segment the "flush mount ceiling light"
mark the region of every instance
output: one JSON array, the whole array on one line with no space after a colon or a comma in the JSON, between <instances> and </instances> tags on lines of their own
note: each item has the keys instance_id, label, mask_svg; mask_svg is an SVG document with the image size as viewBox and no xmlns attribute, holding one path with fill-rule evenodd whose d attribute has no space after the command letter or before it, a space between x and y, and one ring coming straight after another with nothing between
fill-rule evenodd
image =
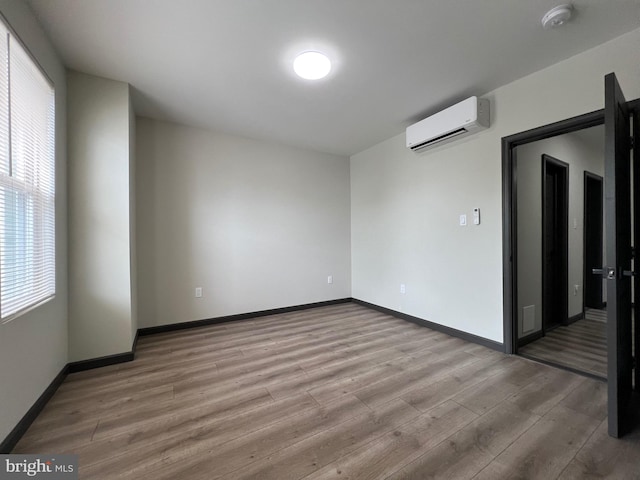
<instances>
[{"instance_id":1,"label":"flush mount ceiling light","mask_svg":"<svg viewBox=\"0 0 640 480\"><path fill-rule=\"evenodd\" d=\"M293 67L296 74L304 79L315 80L325 77L331 71L331 63L328 57L320 52L312 51L307 51L297 56L293 63Z\"/></svg>"},{"instance_id":2,"label":"flush mount ceiling light","mask_svg":"<svg viewBox=\"0 0 640 480\"><path fill-rule=\"evenodd\" d=\"M548 11L543 17L541 21L543 28L546 29L558 28L566 23L570 20L572 13L572 6L569 4L563 4L555 7Z\"/></svg>"}]
</instances>

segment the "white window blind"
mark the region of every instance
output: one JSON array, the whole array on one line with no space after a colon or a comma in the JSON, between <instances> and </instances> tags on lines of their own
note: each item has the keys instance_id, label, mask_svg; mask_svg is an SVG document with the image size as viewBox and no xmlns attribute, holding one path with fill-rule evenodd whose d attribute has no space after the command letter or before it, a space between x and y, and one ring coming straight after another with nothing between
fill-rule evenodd
<instances>
[{"instance_id":1,"label":"white window blind","mask_svg":"<svg viewBox=\"0 0 640 480\"><path fill-rule=\"evenodd\" d=\"M0 29L0 315L2 322L6 322L37 305L53 297L55 293L55 144L54 138L55 116L54 90L48 79L5 25L1 23Z\"/></svg>"}]
</instances>

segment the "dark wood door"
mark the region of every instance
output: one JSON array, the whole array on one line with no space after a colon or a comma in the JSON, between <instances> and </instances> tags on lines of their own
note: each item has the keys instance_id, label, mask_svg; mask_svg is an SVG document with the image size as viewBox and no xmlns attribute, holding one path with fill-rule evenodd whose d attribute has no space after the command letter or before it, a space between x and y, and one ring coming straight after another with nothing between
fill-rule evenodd
<instances>
[{"instance_id":1,"label":"dark wood door","mask_svg":"<svg viewBox=\"0 0 640 480\"><path fill-rule=\"evenodd\" d=\"M602 278L592 274L593 269L600 269L603 264L603 179L599 176L585 171L584 176L584 263L585 273L584 306L588 308L600 309L604 308Z\"/></svg>"},{"instance_id":2,"label":"dark wood door","mask_svg":"<svg viewBox=\"0 0 640 480\"><path fill-rule=\"evenodd\" d=\"M547 331L562 324L566 324L568 312L567 302L568 274L568 164L547 155L543 155L542 200L542 256L543 260L542 271L542 282L543 330Z\"/></svg>"},{"instance_id":3,"label":"dark wood door","mask_svg":"<svg viewBox=\"0 0 640 480\"><path fill-rule=\"evenodd\" d=\"M631 231L631 199L630 118L625 99L614 74L610 74L605 77L605 202L606 220L605 224L606 246L607 305L608 393L608 432L612 437L621 437L630 428L630 417L629 406L631 398L633 376L632 342L631 262L632 258Z\"/></svg>"},{"instance_id":4,"label":"dark wood door","mask_svg":"<svg viewBox=\"0 0 640 480\"><path fill-rule=\"evenodd\" d=\"M633 178L634 206L633 210L634 240L635 252L633 260L634 272L633 304L634 340L633 355L635 359L634 389L640 392L640 284L640 149L637 145L640 140L640 110L636 110L633 114L633 137L635 140L635 145L632 150L633 152Z\"/></svg>"}]
</instances>

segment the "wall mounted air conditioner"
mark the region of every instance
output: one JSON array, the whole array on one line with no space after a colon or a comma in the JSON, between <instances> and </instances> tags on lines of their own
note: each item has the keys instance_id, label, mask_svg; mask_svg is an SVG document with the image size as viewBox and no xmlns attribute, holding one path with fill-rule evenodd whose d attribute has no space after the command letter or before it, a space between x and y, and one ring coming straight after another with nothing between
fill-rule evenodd
<instances>
[{"instance_id":1,"label":"wall mounted air conditioner","mask_svg":"<svg viewBox=\"0 0 640 480\"><path fill-rule=\"evenodd\" d=\"M406 128L406 141L407 147L414 151L419 151L427 148L446 143L485 129L489 127L489 99L479 99L473 96Z\"/></svg>"}]
</instances>

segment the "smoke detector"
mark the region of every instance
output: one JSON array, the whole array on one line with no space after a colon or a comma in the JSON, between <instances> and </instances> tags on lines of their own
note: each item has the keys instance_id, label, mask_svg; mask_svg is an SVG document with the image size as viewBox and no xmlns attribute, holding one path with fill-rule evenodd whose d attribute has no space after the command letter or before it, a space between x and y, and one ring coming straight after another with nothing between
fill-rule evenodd
<instances>
[{"instance_id":1,"label":"smoke detector","mask_svg":"<svg viewBox=\"0 0 640 480\"><path fill-rule=\"evenodd\" d=\"M553 8L546 13L541 20L542 25L544 29L549 29L556 28L560 27L569 21L572 15L573 7L569 4L563 4L565 5L560 5Z\"/></svg>"}]
</instances>

